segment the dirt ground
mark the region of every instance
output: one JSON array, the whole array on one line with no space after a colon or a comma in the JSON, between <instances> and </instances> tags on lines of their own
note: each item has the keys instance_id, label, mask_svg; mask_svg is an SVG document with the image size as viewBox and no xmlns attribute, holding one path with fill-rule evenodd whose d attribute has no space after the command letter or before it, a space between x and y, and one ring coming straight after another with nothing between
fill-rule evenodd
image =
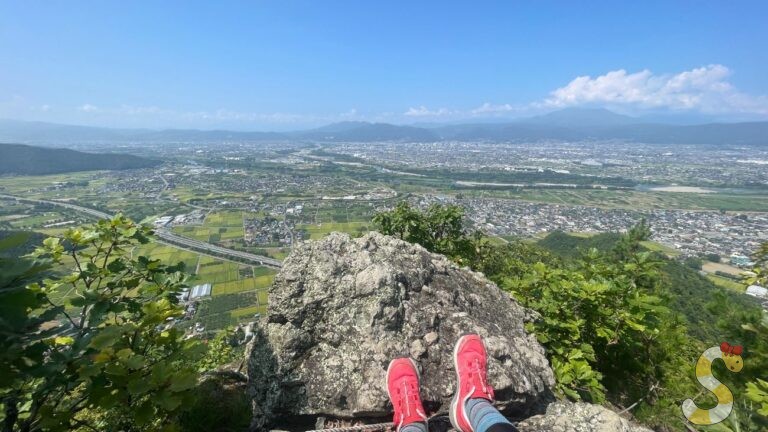
<instances>
[{"instance_id":1,"label":"dirt ground","mask_svg":"<svg viewBox=\"0 0 768 432\"><path fill-rule=\"evenodd\" d=\"M705 262L701 269L709 273L714 273L717 271L719 271L737 276L742 274L741 273L745 271L737 267L728 264L708 262Z\"/></svg>"}]
</instances>

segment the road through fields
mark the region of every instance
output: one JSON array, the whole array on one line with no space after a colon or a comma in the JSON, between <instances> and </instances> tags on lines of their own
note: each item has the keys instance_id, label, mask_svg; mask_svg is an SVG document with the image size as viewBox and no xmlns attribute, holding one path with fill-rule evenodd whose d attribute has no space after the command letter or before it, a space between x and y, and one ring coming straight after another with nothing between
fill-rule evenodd
<instances>
[{"instance_id":1,"label":"road through fields","mask_svg":"<svg viewBox=\"0 0 768 432\"><path fill-rule=\"evenodd\" d=\"M158 228L154 231L158 242L182 249L205 254L218 258L222 258L237 262L245 262L252 264L277 268L281 268L281 262L273 258L254 254L247 252L234 250L209 243L181 236L163 228ZM59 206L80 212L99 219L110 219L112 215L93 209L65 202L58 201L34 199L18 197L10 195L0 194L0 198L13 199L22 202L38 203Z\"/></svg>"}]
</instances>

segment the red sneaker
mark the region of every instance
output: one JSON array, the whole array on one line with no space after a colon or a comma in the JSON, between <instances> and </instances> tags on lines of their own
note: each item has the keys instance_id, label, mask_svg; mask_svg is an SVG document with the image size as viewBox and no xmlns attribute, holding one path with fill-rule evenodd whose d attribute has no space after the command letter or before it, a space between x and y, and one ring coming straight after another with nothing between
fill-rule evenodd
<instances>
[{"instance_id":1,"label":"red sneaker","mask_svg":"<svg viewBox=\"0 0 768 432\"><path fill-rule=\"evenodd\" d=\"M413 423L420 422L427 423L427 418L420 397L420 378L418 370L414 361L409 358L399 358L391 361L387 370L387 386L388 394L394 408L394 413L393 422L396 426L396 430L399 431L401 427Z\"/></svg>"},{"instance_id":2,"label":"red sneaker","mask_svg":"<svg viewBox=\"0 0 768 432\"><path fill-rule=\"evenodd\" d=\"M494 402L494 390L487 382L487 354L481 338L476 333L460 337L455 346L453 358L457 377L457 389L451 403L449 417L453 427L462 432L474 432L470 424L465 408L468 400L474 398L482 398Z\"/></svg>"}]
</instances>

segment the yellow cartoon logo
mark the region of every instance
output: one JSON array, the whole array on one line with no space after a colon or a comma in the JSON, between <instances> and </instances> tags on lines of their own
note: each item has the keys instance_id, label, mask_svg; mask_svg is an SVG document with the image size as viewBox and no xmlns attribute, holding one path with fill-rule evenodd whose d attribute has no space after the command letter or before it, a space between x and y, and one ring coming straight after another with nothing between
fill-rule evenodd
<instances>
[{"instance_id":1,"label":"yellow cartoon logo","mask_svg":"<svg viewBox=\"0 0 768 432\"><path fill-rule=\"evenodd\" d=\"M708 349L699 357L695 369L696 377L700 384L716 395L718 402L716 407L709 409L700 409L692 399L686 399L682 405L682 410L686 418L692 423L698 425L711 425L721 422L729 416L733 407L733 395L730 389L715 378L712 374L712 362L717 359L722 359L729 370L733 372L740 372L743 367L743 360L741 356L743 350L742 346L731 346L726 341L719 346L715 346Z\"/></svg>"}]
</instances>

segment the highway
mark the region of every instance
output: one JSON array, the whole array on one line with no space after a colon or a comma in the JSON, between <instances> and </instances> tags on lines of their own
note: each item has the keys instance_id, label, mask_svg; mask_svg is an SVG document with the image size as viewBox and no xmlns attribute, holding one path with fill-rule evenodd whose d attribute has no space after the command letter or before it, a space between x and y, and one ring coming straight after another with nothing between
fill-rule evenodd
<instances>
[{"instance_id":1,"label":"highway","mask_svg":"<svg viewBox=\"0 0 768 432\"><path fill-rule=\"evenodd\" d=\"M255 265L259 265L277 268L281 268L281 261L272 258L241 251L234 250L197 240L181 236L163 228L157 228L155 231L156 240L161 243L180 248L238 262L244 262ZM77 211L99 219L111 218L112 215L93 209L65 202L57 201L23 198L10 195L0 194L0 198L13 199L18 201L53 205L62 207Z\"/></svg>"}]
</instances>

